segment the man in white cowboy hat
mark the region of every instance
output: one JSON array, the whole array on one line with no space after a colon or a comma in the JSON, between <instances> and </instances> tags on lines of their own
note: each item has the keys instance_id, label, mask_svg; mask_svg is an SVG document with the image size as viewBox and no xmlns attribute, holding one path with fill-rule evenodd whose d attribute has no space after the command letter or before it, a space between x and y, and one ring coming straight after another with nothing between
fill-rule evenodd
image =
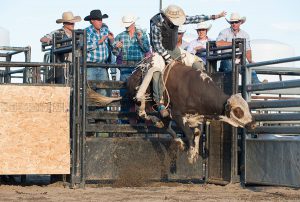
<instances>
[{"instance_id":1,"label":"man in white cowboy hat","mask_svg":"<svg viewBox=\"0 0 300 202\"><path fill-rule=\"evenodd\" d=\"M74 30L75 24L76 22L80 22L82 17L78 16L74 16L72 12L70 11L66 11L68 12L63 12L62 17L61 19L57 19L56 22L58 24L63 24L63 27L50 33L45 35L45 36L40 39L40 42L49 44L52 43L54 33L55 34L59 34L63 38L71 38L72 36L72 31ZM62 68L57 68L54 77L55 83L63 83L65 82L64 69ZM72 53L65 53L60 56L56 57L60 62L65 62L67 61L72 62ZM54 75L54 70L53 73Z\"/></svg>"},{"instance_id":2,"label":"man in white cowboy hat","mask_svg":"<svg viewBox=\"0 0 300 202\"><path fill-rule=\"evenodd\" d=\"M68 12L63 12L62 17L61 19L57 19L56 22L58 24L63 23L63 27L50 33L45 35L45 36L40 39L40 42L50 44L54 33L60 33L69 38L72 37L72 32L74 29L75 23L81 21L81 17L79 16L74 16L72 12L70 11L66 11Z\"/></svg>"},{"instance_id":3,"label":"man in white cowboy hat","mask_svg":"<svg viewBox=\"0 0 300 202\"><path fill-rule=\"evenodd\" d=\"M186 16L182 8L178 6L174 5L169 5L169 6L151 18L150 23L150 40L152 47L155 52L152 62L152 70L146 76L141 85L136 96L137 100L141 100L144 99L144 95L148 86L150 82L148 77L153 77L153 94L154 100L157 104L159 113L163 118L169 115L164 105L163 94L164 89L162 83L162 72L166 64L170 64L173 60L180 57L180 52L179 48L176 48L178 35L178 26L185 24L194 24L198 23L202 21L210 20L214 20L225 16L226 12L221 12L220 14L208 16L204 15ZM162 63L164 60L165 64Z\"/></svg>"},{"instance_id":4,"label":"man in white cowboy hat","mask_svg":"<svg viewBox=\"0 0 300 202\"><path fill-rule=\"evenodd\" d=\"M204 22L200 22L202 23L198 23L196 29L198 36L198 38L190 42L189 47L188 45L187 51L198 56L203 60L204 64L206 64L206 43L211 40L207 35L208 31L211 29L212 25L210 23Z\"/></svg>"},{"instance_id":5,"label":"man in white cowboy hat","mask_svg":"<svg viewBox=\"0 0 300 202\"><path fill-rule=\"evenodd\" d=\"M242 17L237 13L232 13L230 17L230 19L226 19L226 20L230 25L230 27L223 30L219 33L216 44L218 46L231 46L232 44L232 39L238 38L242 38L246 39L246 57L249 63L252 63L252 55L250 43L250 38L247 32L246 32L239 27L246 21L246 17ZM224 72L231 72L232 70L232 62L229 58L228 60L222 60L221 62L219 71ZM260 82L255 71L252 71L252 83L260 83Z\"/></svg>"},{"instance_id":6,"label":"man in white cowboy hat","mask_svg":"<svg viewBox=\"0 0 300 202\"><path fill-rule=\"evenodd\" d=\"M199 70L204 70L204 68L203 61L198 57L193 54L190 53L186 50L189 44L185 41L183 39L184 34L186 31L182 24L178 29L178 33L177 48L179 48L180 52L180 55L184 55L185 57L182 58L181 61L183 63L187 65L187 66L191 66L196 69Z\"/></svg>"},{"instance_id":7,"label":"man in white cowboy hat","mask_svg":"<svg viewBox=\"0 0 300 202\"><path fill-rule=\"evenodd\" d=\"M109 30L108 26L102 22L103 19L108 18L108 14L104 14L98 9L96 10L92 10L89 15L84 18L85 21L89 21L91 25L85 29L87 36L87 62L100 63L106 64L111 62L111 53L113 48L112 45L114 41L114 37L113 33ZM93 80L97 81L104 80L109 80L108 72L106 68L100 65L99 67L95 68L87 68L87 80ZM107 91L104 89L96 90L103 95L107 96Z\"/></svg>"},{"instance_id":8,"label":"man in white cowboy hat","mask_svg":"<svg viewBox=\"0 0 300 202\"><path fill-rule=\"evenodd\" d=\"M150 52L150 46L148 38L147 33L136 27L136 22L139 18L131 14L129 14L122 17L121 25L126 29L115 37L115 41L113 45L114 49L113 53L117 56L117 63L130 66L134 66L144 58L146 53ZM127 81L127 79L132 72L133 68L120 68L120 81Z\"/></svg>"},{"instance_id":9,"label":"man in white cowboy hat","mask_svg":"<svg viewBox=\"0 0 300 202\"><path fill-rule=\"evenodd\" d=\"M188 43L183 40L183 37L186 31L186 30L183 26L182 24L181 26L179 26L178 30L178 34L177 47L184 49L187 47Z\"/></svg>"},{"instance_id":10,"label":"man in white cowboy hat","mask_svg":"<svg viewBox=\"0 0 300 202\"><path fill-rule=\"evenodd\" d=\"M145 55L150 51L150 46L148 38L146 32L136 26L136 22L139 18L132 14L128 14L122 17L121 24L125 29L124 31L120 33L115 37L115 41L113 45L114 49L113 52L117 57L117 64L122 64L128 66L136 66L137 63L144 59ZM124 68L120 68L120 80L126 82L129 76L131 75L134 68L122 67ZM124 107L120 107L122 112L135 111L134 106L130 107L129 105ZM120 96L124 96L126 92L125 88L120 90ZM130 117L129 123L132 123L136 122L136 119ZM122 123L128 123L127 121L122 121Z\"/></svg>"}]
</instances>

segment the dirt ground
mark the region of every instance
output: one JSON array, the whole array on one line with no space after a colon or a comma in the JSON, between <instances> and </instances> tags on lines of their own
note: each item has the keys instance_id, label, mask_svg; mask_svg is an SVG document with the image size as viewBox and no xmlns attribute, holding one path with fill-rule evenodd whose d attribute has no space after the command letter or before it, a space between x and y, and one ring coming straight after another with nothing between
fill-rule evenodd
<instances>
[{"instance_id":1,"label":"dirt ground","mask_svg":"<svg viewBox=\"0 0 300 202\"><path fill-rule=\"evenodd\" d=\"M209 201L265 201L300 201L300 190L286 187L268 187L266 186L241 188L239 184L230 184L225 186L221 186L209 184L192 184L170 183L157 183L159 182L149 184L143 187L127 187L117 188L110 186L89 185L84 189L71 189L67 187L65 188L59 183L44 186L30 185L32 186L9 185L0 185L0 201L103 201L107 202L114 201L148 201Z\"/></svg>"}]
</instances>

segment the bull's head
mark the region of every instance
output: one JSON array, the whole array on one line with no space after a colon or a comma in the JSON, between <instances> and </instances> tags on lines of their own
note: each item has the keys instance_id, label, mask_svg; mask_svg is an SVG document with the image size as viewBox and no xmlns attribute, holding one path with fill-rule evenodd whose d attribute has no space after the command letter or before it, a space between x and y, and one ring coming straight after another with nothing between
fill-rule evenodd
<instances>
[{"instance_id":1,"label":"bull's head","mask_svg":"<svg viewBox=\"0 0 300 202\"><path fill-rule=\"evenodd\" d=\"M250 128L255 128L255 124L249 109L248 103L238 94L235 94L230 97L227 101L226 105L225 106L225 116L220 116L220 120L226 122L235 127L240 127L245 128L243 127Z\"/></svg>"}]
</instances>

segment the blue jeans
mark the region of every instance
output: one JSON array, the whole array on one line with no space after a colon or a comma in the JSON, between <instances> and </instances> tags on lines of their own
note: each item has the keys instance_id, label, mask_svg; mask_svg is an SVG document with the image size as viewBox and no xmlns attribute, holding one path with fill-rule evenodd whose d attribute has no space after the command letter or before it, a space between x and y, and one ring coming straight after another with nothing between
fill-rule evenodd
<instances>
[{"instance_id":1,"label":"blue jeans","mask_svg":"<svg viewBox=\"0 0 300 202\"><path fill-rule=\"evenodd\" d=\"M221 60L220 67L219 71L221 72L225 72L225 73L233 71L232 70L232 61L230 60ZM258 78L256 73L254 70L252 71L251 82L254 84L261 83Z\"/></svg>"},{"instance_id":2,"label":"blue jeans","mask_svg":"<svg viewBox=\"0 0 300 202\"><path fill-rule=\"evenodd\" d=\"M120 68L120 81L128 82L127 81L127 80L132 73L133 69L131 68ZM125 95L126 91L126 89L121 89L120 91L120 95L123 96Z\"/></svg>"},{"instance_id":3,"label":"blue jeans","mask_svg":"<svg viewBox=\"0 0 300 202\"><path fill-rule=\"evenodd\" d=\"M88 82L90 80L101 81L105 81L109 80L109 78L108 73L106 68L102 68L98 67L100 68L87 68L87 78ZM106 90L104 89L101 89L97 90L97 92L105 96L108 96L108 94Z\"/></svg>"},{"instance_id":4,"label":"blue jeans","mask_svg":"<svg viewBox=\"0 0 300 202\"><path fill-rule=\"evenodd\" d=\"M160 103L160 101L163 95L164 87L163 85L162 76L161 72L158 71L153 73L152 83L153 87L153 98L156 103Z\"/></svg>"}]
</instances>

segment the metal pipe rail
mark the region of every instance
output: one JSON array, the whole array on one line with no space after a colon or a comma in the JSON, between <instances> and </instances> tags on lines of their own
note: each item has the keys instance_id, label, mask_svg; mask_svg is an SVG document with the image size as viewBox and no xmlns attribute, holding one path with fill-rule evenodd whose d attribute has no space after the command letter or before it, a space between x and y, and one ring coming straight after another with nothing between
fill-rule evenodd
<instances>
[{"instance_id":1,"label":"metal pipe rail","mask_svg":"<svg viewBox=\"0 0 300 202\"><path fill-rule=\"evenodd\" d=\"M66 65L66 63L48 63L32 62L1 62L0 60L0 67L34 67L32 68L44 66L61 67L65 67Z\"/></svg>"},{"instance_id":2,"label":"metal pipe rail","mask_svg":"<svg viewBox=\"0 0 300 202\"><path fill-rule=\"evenodd\" d=\"M11 51L18 51L22 52L29 51L31 50L30 46L26 47L16 47L4 46L0 46L0 50Z\"/></svg>"},{"instance_id":3,"label":"metal pipe rail","mask_svg":"<svg viewBox=\"0 0 300 202\"><path fill-rule=\"evenodd\" d=\"M122 65L124 64L120 65L122 64L118 65L114 64L98 63L90 63L90 62L86 64L87 66L87 68L94 68L98 67L97 68L101 67L114 68L136 68L136 66Z\"/></svg>"},{"instance_id":4,"label":"metal pipe rail","mask_svg":"<svg viewBox=\"0 0 300 202\"><path fill-rule=\"evenodd\" d=\"M292 80L267 83L257 84L247 85L246 90L248 92L260 91L275 90L281 89L294 88L300 87L300 79L296 80Z\"/></svg>"},{"instance_id":5,"label":"metal pipe rail","mask_svg":"<svg viewBox=\"0 0 300 202\"><path fill-rule=\"evenodd\" d=\"M298 134L299 136L300 132L300 126L293 126L289 127L283 126L259 126L261 127L256 127L256 128L252 130L249 130L246 132L250 133L261 134Z\"/></svg>"},{"instance_id":6,"label":"metal pipe rail","mask_svg":"<svg viewBox=\"0 0 300 202\"><path fill-rule=\"evenodd\" d=\"M295 57L287 58L272 60L266 61L254 63L248 64L245 66L248 68L256 67L261 66L271 65L275 64L286 63L291 62L300 61L300 56Z\"/></svg>"},{"instance_id":7,"label":"metal pipe rail","mask_svg":"<svg viewBox=\"0 0 300 202\"><path fill-rule=\"evenodd\" d=\"M47 43L42 43L41 46L42 46L42 50L43 52L46 51L51 50L51 46L54 44L50 43L49 44ZM66 39L61 39L54 42L57 44L61 44L69 42L72 42L72 38L64 38ZM68 45L68 46L72 47L72 44ZM48 46L50 46L49 48L45 48ZM78 39L78 37L75 38Z\"/></svg>"},{"instance_id":8,"label":"metal pipe rail","mask_svg":"<svg viewBox=\"0 0 300 202\"><path fill-rule=\"evenodd\" d=\"M300 99L293 99L291 100L281 100L265 101L261 101L249 102L249 105L250 109L256 109L273 108L281 108L296 107L300 107Z\"/></svg>"},{"instance_id":9,"label":"metal pipe rail","mask_svg":"<svg viewBox=\"0 0 300 202\"><path fill-rule=\"evenodd\" d=\"M254 117L255 121L300 121L300 113L276 113L274 114L253 114L252 116Z\"/></svg>"},{"instance_id":10,"label":"metal pipe rail","mask_svg":"<svg viewBox=\"0 0 300 202\"><path fill-rule=\"evenodd\" d=\"M281 71L277 72L266 70L261 70L259 69L254 71L259 72L259 74L263 74L274 75L283 75L296 76L300 76L300 72L286 71L285 72Z\"/></svg>"}]
</instances>

